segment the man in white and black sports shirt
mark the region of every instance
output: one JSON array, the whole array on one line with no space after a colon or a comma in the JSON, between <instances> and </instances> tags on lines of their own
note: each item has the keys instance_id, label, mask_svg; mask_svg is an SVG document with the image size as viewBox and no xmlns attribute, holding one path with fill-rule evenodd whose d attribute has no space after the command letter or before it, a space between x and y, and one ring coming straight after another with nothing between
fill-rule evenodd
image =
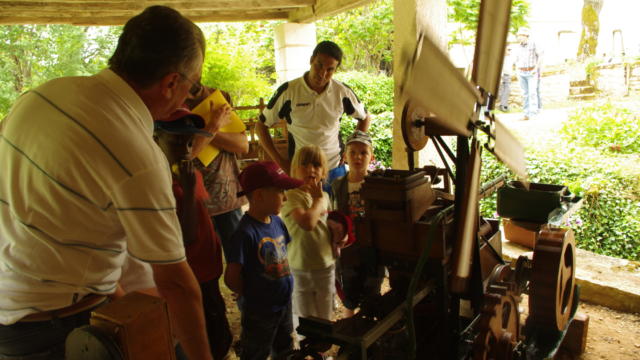
<instances>
[{"instance_id":1,"label":"man in white and black sports shirt","mask_svg":"<svg viewBox=\"0 0 640 360\"><path fill-rule=\"evenodd\" d=\"M261 144L270 157L289 173L291 159L296 148L311 144L318 145L325 153L330 171L329 181L346 173L341 162L341 142L339 136L339 122L343 112L358 121L357 129L366 132L370 123L370 118L362 103L350 88L332 77L342 61L343 53L338 45L330 41L321 41L315 48L310 59L310 70L301 77L282 84L277 90L260 116L260 121L255 126ZM286 121L289 134L288 158L283 158L276 150L268 130L272 126L282 120Z\"/></svg>"}]
</instances>

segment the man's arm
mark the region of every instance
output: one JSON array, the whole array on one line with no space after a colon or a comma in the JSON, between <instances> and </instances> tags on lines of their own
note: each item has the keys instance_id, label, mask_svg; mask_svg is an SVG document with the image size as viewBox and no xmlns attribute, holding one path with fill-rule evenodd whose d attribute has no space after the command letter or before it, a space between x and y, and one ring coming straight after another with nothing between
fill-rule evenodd
<instances>
[{"instance_id":1,"label":"man's arm","mask_svg":"<svg viewBox=\"0 0 640 360\"><path fill-rule=\"evenodd\" d=\"M243 154L247 153L249 149L249 145L248 138L244 132L238 133L230 133L218 132L216 136L210 141L210 144L220 149L233 153L239 154Z\"/></svg>"},{"instance_id":2,"label":"man's arm","mask_svg":"<svg viewBox=\"0 0 640 360\"><path fill-rule=\"evenodd\" d=\"M259 138L259 142L262 147L272 159L278 163L282 168L285 172L290 173L290 161L282 157L275 147L268 128L265 124L260 121L256 122L256 123L255 131Z\"/></svg>"},{"instance_id":3,"label":"man's arm","mask_svg":"<svg viewBox=\"0 0 640 360\"><path fill-rule=\"evenodd\" d=\"M367 132L370 125L371 119L371 117L369 113L367 113L363 120L357 120L358 122L356 129L364 132Z\"/></svg>"},{"instance_id":4,"label":"man's arm","mask_svg":"<svg viewBox=\"0 0 640 360\"><path fill-rule=\"evenodd\" d=\"M172 264L152 264L155 283L160 294L167 302L173 331L189 359L212 359L205 326L201 293L196 279L186 261Z\"/></svg>"}]
</instances>

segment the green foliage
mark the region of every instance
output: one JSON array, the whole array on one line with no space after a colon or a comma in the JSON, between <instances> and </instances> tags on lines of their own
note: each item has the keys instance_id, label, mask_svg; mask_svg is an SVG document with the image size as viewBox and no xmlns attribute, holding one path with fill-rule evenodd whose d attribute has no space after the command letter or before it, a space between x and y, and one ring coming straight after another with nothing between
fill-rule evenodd
<instances>
[{"instance_id":1,"label":"green foliage","mask_svg":"<svg viewBox=\"0 0 640 360\"><path fill-rule=\"evenodd\" d=\"M84 27L68 25L6 25L0 27L0 75L0 118L6 114L12 104L19 94L44 82L57 77L91 75L104 68L117 42L117 37L121 31L121 27Z\"/></svg>"},{"instance_id":2,"label":"green foliage","mask_svg":"<svg viewBox=\"0 0 640 360\"><path fill-rule=\"evenodd\" d=\"M272 22L251 22L253 23L206 24L201 26L207 37L207 48L203 68L202 83L211 87L222 89L230 93L235 105L256 105L261 97L268 99L272 91L272 76L274 72L273 28L276 24Z\"/></svg>"},{"instance_id":3,"label":"green foliage","mask_svg":"<svg viewBox=\"0 0 640 360\"><path fill-rule=\"evenodd\" d=\"M589 106L577 108L569 117L569 121L564 124L560 133L569 141L574 142L580 146L593 147L605 152L615 152L631 154L640 152L640 117L631 110L623 107L616 106L609 102L602 102Z\"/></svg>"},{"instance_id":4,"label":"green foliage","mask_svg":"<svg viewBox=\"0 0 640 360\"><path fill-rule=\"evenodd\" d=\"M364 104L368 112L373 114L369 132L374 142L374 154L377 161L381 162L383 166L390 167L392 160L392 149L393 101L393 78L382 74L375 75L370 73L355 71L349 72L340 72L336 74L335 78L350 86ZM342 138L345 139L355 130L356 123L346 116L342 116L340 133Z\"/></svg>"},{"instance_id":5,"label":"green foliage","mask_svg":"<svg viewBox=\"0 0 640 360\"><path fill-rule=\"evenodd\" d=\"M341 68L348 70L356 70L374 72L383 71L390 74L392 70L391 62L392 57L393 21L393 0L376 0L369 4L335 16L323 19L317 22L317 35L318 41L329 40L336 42L343 50L345 55Z\"/></svg>"},{"instance_id":6,"label":"green foliage","mask_svg":"<svg viewBox=\"0 0 640 360\"><path fill-rule=\"evenodd\" d=\"M460 25L459 30L451 34L450 44L458 44L469 45L474 43L478 25L480 6L480 0L447 0L449 11L448 17L449 21ZM515 34L520 27L524 26L528 23L526 19L529 13L529 0L513 0L510 19L509 33Z\"/></svg>"},{"instance_id":7,"label":"green foliage","mask_svg":"<svg viewBox=\"0 0 640 360\"><path fill-rule=\"evenodd\" d=\"M335 76L336 79L346 84L356 93L359 98L365 105L368 112L375 114L386 112L393 112L393 95L394 85L393 78L382 74L374 74L356 71L338 72Z\"/></svg>"},{"instance_id":8,"label":"green foliage","mask_svg":"<svg viewBox=\"0 0 640 360\"><path fill-rule=\"evenodd\" d=\"M585 72L588 80L589 80L594 83L598 78L600 74L599 69L599 67L602 63L602 59L598 58L590 58L590 59L585 66Z\"/></svg>"},{"instance_id":9,"label":"green foliage","mask_svg":"<svg viewBox=\"0 0 640 360\"><path fill-rule=\"evenodd\" d=\"M538 145L527 149L528 167L532 182L567 185L572 193L585 199L581 208L570 220L569 224L575 232L578 245L580 248L607 255L640 261L640 169L637 165L637 159L628 161L626 155L603 154L591 148L576 146L561 139L556 139L542 148ZM491 156L485 156L483 160L483 181L509 172ZM481 206L482 216L493 216L495 212L495 200L485 199Z\"/></svg>"}]
</instances>

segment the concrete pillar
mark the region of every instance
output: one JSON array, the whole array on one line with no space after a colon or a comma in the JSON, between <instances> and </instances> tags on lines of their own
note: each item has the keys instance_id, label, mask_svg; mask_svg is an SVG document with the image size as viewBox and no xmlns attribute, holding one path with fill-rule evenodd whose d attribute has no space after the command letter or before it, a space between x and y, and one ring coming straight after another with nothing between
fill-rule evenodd
<instances>
[{"instance_id":1,"label":"concrete pillar","mask_svg":"<svg viewBox=\"0 0 640 360\"><path fill-rule=\"evenodd\" d=\"M393 141L392 168L397 169L408 169L406 149L402 135L401 124L402 110L405 103L398 90L404 75L404 64L408 61L407 57L412 56L417 42L418 34L422 32L428 32L433 40L445 51L447 50L447 40L446 27L447 7L446 0L394 0L394 37L393 48L394 68L393 72L395 85L394 94L395 98L394 107ZM429 150L431 142L415 157L417 166L422 166L433 162L431 153L436 151Z\"/></svg>"},{"instance_id":2,"label":"concrete pillar","mask_svg":"<svg viewBox=\"0 0 640 360\"><path fill-rule=\"evenodd\" d=\"M275 53L277 80L277 84L302 76L305 72L309 70L309 61L313 50L316 44L316 28L314 23L284 23L277 26L275 30Z\"/></svg>"}]
</instances>

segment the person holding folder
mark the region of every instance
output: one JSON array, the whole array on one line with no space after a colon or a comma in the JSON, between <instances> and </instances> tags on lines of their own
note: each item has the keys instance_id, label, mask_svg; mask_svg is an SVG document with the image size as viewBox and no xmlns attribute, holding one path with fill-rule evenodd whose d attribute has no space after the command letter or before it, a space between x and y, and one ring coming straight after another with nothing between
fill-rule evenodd
<instances>
[{"instance_id":1,"label":"person holding folder","mask_svg":"<svg viewBox=\"0 0 640 360\"><path fill-rule=\"evenodd\" d=\"M207 122L204 131L212 133L214 137L195 136L192 153L195 158L194 163L197 169L202 172L205 185L210 197L206 203L209 214L223 246L223 250L226 259L231 237L242 217L241 207L247 203L246 197L237 195L242 189L239 183L238 178L240 171L237 159L238 155L245 153L249 150L248 138L245 133L245 126L232 110L232 102L228 93L204 86L202 92L194 99L188 99L187 104L194 112L203 116Z\"/></svg>"}]
</instances>

